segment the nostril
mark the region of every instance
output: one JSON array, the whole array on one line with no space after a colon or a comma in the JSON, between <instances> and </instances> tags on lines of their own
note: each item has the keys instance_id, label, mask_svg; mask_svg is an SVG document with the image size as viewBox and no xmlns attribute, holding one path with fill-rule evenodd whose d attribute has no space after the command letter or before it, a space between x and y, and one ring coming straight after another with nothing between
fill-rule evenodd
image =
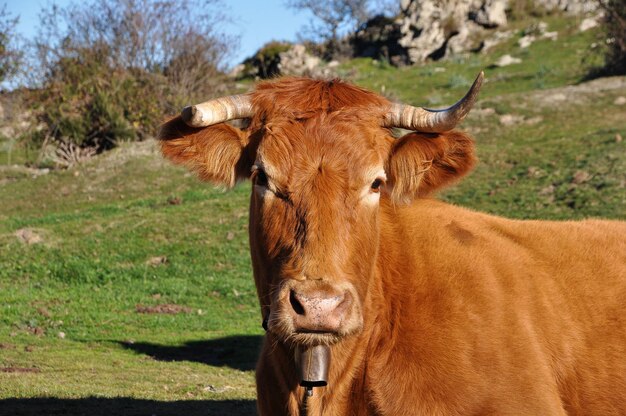
<instances>
[{"instance_id":1,"label":"nostril","mask_svg":"<svg viewBox=\"0 0 626 416\"><path fill-rule=\"evenodd\" d=\"M289 299L293 310L299 315L305 315L305 310L303 306L297 298L294 290L290 291Z\"/></svg>"},{"instance_id":2,"label":"nostril","mask_svg":"<svg viewBox=\"0 0 626 416\"><path fill-rule=\"evenodd\" d=\"M335 310L343 312L345 310L349 308L352 303L352 295L347 291L342 294L340 299L341 299Z\"/></svg>"}]
</instances>

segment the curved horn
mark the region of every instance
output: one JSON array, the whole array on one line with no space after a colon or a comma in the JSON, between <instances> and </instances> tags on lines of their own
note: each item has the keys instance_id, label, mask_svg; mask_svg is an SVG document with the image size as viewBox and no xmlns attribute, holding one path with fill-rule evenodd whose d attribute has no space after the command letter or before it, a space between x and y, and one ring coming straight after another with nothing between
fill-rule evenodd
<instances>
[{"instance_id":1,"label":"curved horn","mask_svg":"<svg viewBox=\"0 0 626 416\"><path fill-rule=\"evenodd\" d=\"M251 100L249 95L242 94L222 97L199 104L183 108L181 115L182 120L188 125L192 127L204 127L231 120L251 117L254 114Z\"/></svg>"},{"instance_id":2,"label":"curved horn","mask_svg":"<svg viewBox=\"0 0 626 416\"><path fill-rule=\"evenodd\" d=\"M385 116L383 125L386 127L396 127L423 132L443 132L453 129L457 124L461 122L471 109L475 102L484 78L484 73L482 70L465 96L455 104L450 107L440 110L436 110L395 103L393 103L389 111Z\"/></svg>"}]
</instances>

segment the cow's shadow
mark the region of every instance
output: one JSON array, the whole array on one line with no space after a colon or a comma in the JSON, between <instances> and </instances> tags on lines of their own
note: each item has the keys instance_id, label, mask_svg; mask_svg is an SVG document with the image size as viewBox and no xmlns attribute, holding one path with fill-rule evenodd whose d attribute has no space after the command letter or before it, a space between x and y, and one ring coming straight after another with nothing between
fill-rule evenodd
<instances>
[{"instance_id":1,"label":"cow's shadow","mask_svg":"<svg viewBox=\"0 0 626 416\"><path fill-rule=\"evenodd\" d=\"M0 399L0 416L109 416L113 415L128 416L148 416L152 415L165 416L192 416L221 415L238 416L257 414L254 400L207 400L165 401L145 400L121 397L117 398L106 398L90 397L78 399L40 398L18 399L19 398Z\"/></svg>"},{"instance_id":2,"label":"cow's shadow","mask_svg":"<svg viewBox=\"0 0 626 416\"><path fill-rule=\"evenodd\" d=\"M256 414L255 400L200 400L166 401L148 400L125 397L106 398L98 397L88 397L77 399L53 398L14 398L0 399L0 416L37 416L41 415L60 416L108 416L112 415L135 416L145 416L156 415L161 416L230 415L235 416ZM258 335L240 335L204 341L192 341L176 346L140 342L132 343L115 341L126 348L150 356L157 360L168 361L194 361L213 366L224 366L244 371L254 370L263 337Z\"/></svg>"},{"instance_id":3,"label":"cow's shadow","mask_svg":"<svg viewBox=\"0 0 626 416\"><path fill-rule=\"evenodd\" d=\"M257 359L261 346L263 337L259 335L238 335L210 340L192 341L176 346L139 342L132 343L126 342L118 342L125 348L144 354L161 361L192 361L214 366L224 366L244 371L254 370Z\"/></svg>"}]
</instances>

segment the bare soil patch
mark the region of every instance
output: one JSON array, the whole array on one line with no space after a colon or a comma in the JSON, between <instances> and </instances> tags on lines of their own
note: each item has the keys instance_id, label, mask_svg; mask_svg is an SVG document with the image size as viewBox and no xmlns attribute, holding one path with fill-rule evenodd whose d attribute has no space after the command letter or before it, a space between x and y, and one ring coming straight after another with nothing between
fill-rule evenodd
<instances>
[{"instance_id":1,"label":"bare soil patch","mask_svg":"<svg viewBox=\"0 0 626 416\"><path fill-rule=\"evenodd\" d=\"M157 266L164 265L168 263L168 260L166 256L154 256L156 257L152 257L145 262L146 265L153 266Z\"/></svg>"},{"instance_id":2,"label":"bare soil patch","mask_svg":"<svg viewBox=\"0 0 626 416\"><path fill-rule=\"evenodd\" d=\"M137 313L156 314L169 314L190 313L194 310L186 306L179 305L173 304L165 304L150 306L140 305L136 305L135 309Z\"/></svg>"},{"instance_id":3,"label":"bare soil patch","mask_svg":"<svg viewBox=\"0 0 626 416\"><path fill-rule=\"evenodd\" d=\"M20 242L30 245L39 243L43 242L42 236L32 229L26 228L16 230L15 235Z\"/></svg>"},{"instance_id":4,"label":"bare soil patch","mask_svg":"<svg viewBox=\"0 0 626 416\"><path fill-rule=\"evenodd\" d=\"M39 373L41 370L37 368L33 368L15 367L2 367L4 368L0 368L0 372L7 373Z\"/></svg>"}]
</instances>

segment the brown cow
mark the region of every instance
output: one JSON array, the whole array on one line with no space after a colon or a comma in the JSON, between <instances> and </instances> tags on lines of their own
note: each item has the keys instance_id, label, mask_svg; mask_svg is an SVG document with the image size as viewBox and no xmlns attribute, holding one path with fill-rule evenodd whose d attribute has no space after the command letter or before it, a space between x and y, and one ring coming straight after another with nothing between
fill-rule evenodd
<instances>
[{"instance_id":1,"label":"brown cow","mask_svg":"<svg viewBox=\"0 0 626 416\"><path fill-rule=\"evenodd\" d=\"M467 173L475 163L474 143L466 134L450 130L470 109L480 84L481 76L465 99L443 112L393 104L379 96L343 82L302 79L282 79L262 83L249 95L227 97L189 108L163 126L160 136L164 156L197 172L201 178L228 187L250 176L252 183L249 232L254 275L262 312L268 330L257 368L258 410L263 415L626 415L626 222L591 220L575 222L516 221L484 214L431 199L432 193ZM317 350L331 353L326 387L318 387L310 397L300 385L298 360ZM238 118L250 118L250 126L241 130L222 122ZM416 131L395 139L389 131L394 125ZM325 364L321 354L306 356Z\"/></svg>"}]
</instances>

